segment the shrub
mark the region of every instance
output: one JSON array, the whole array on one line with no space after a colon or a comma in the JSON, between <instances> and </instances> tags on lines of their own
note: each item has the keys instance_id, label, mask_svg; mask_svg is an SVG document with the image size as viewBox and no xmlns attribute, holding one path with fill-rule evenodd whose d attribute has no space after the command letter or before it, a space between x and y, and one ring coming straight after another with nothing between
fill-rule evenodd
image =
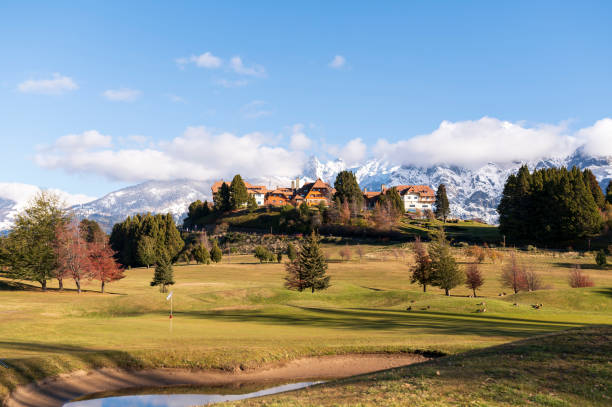
<instances>
[{"instance_id":1,"label":"shrub","mask_svg":"<svg viewBox=\"0 0 612 407\"><path fill-rule=\"evenodd\" d=\"M254 257L255 257L261 262L259 263L268 262L272 262L278 260L277 256L265 247L260 245L255 248Z\"/></svg>"},{"instance_id":2,"label":"shrub","mask_svg":"<svg viewBox=\"0 0 612 407\"><path fill-rule=\"evenodd\" d=\"M538 249L536 247L532 245L528 245L526 248L527 251L530 252L534 252Z\"/></svg>"},{"instance_id":3,"label":"shrub","mask_svg":"<svg viewBox=\"0 0 612 407\"><path fill-rule=\"evenodd\" d=\"M345 261L349 261L351 259L352 255L352 253L350 248L347 244L346 246L339 250L339 254L341 258Z\"/></svg>"},{"instance_id":4,"label":"shrub","mask_svg":"<svg viewBox=\"0 0 612 407\"><path fill-rule=\"evenodd\" d=\"M602 249L596 254L595 261L596 259L596 264L600 266L604 266L607 265L607 258L604 250Z\"/></svg>"},{"instance_id":5,"label":"shrub","mask_svg":"<svg viewBox=\"0 0 612 407\"><path fill-rule=\"evenodd\" d=\"M524 288L529 291L534 291L542 289L542 282L540 276L535 271L527 269L524 270L525 280L525 286Z\"/></svg>"},{"instance_id":6,"label":"shrub","mask_svg":"<svg viewBox=\"0 0 612 407\"><path fill-rule=\"evenodd\" d=\"M583 273L579 265L575 265L573 269L569 273L568 280L570 287L574 288L591 287L595 284L594 283L589 276Z\"/></svg>"}]
</instances>

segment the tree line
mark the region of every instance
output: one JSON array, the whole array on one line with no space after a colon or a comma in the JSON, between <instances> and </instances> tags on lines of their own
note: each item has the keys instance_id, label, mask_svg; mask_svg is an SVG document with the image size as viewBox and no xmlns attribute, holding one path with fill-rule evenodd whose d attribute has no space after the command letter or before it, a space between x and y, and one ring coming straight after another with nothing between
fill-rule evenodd
<instances>
[{"instance_id":1,"label":"tree line","mask_svg":"<svg viewBox=\"0 0 612 407\"><path fill-rule=\"evenodd\" d=\"M563 168L549 168L530 171L527 166L522 166L517 173L509 176L505 184L501 200L497 210L500 216L500 233L506 236L507 241L513 243L535 243L543 245L557 245L596 235L600 232L603 224L602 213L606 203L606 199L593 173L587 169L580 171L576 166L571 169Z\"/></svg>"},{"instance_id":2,"label":"tree line","mask_svg":"<svg viewBox=\"0 0 612 407\"><path fill-rule=\"evenodd\" d=\"M57 279L60 291L62 291L64 279L73 279L79 293L82 291L81 285L84 280L99 280L102 293L107 283L123 278L123 269L115 260L115 253L110 246L108 238L95 221L84 220L79 223L71 215L65 211L57 196L43 191L16 218L14 227L8 235L0 240L0 275L12 279L38 282L46 292L48 280Z\"/></svg>"}]
</instances>

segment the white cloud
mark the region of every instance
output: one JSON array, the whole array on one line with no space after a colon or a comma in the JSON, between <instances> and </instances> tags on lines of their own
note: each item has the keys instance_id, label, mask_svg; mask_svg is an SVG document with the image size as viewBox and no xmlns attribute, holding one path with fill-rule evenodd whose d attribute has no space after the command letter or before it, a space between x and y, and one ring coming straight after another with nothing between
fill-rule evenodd
<instances>
[{"instance_id":1,"label":"white cloud","mask_svg":"<svg viewBox=\"0 0 612 407\"><path fill-rule=\"evenodd\" d=\"M78 85L69 77L60 75L59 73L54 73L51 79L41 79L37 80L33 79L26 80L18 85L18 91L25 93L50 94L61 94L69 91L78 89Z\"/></svg>"},{"instance_id":2,"label":"white cloud","mask_svg":"<svg viewBox=\"0 0 612 407\"><path fill-rule=\"evenodd\" d=\"M115 101L132 102L139 98L142 92L138 90L126 88L122 88L118 89L112 89L106 90L103 94L105 98L111 101Z\"/></svg>"},{"instance_id":3,"label":"white cloud","mask_svg":"<svg viewBox=\"0 0 612 407\"><path fill-rule=\"evenodd\" d=\"M584 142L584 151L589 154L596 156L612 156L612 118L605 118L598 121L592 126L582 129L577 132L577 137Z\"/></svg>"},{"instance_id":4,"label":"white cloud","mask_svg":"<svg viewBox=\"0 0 612 407\"><path fill-rule=\"evenodd\" d=\"M268 143L269 137L259 133L251 133L241 136L228 133L215 133L203 127L188 127L182 136L153 147L142 149L123 149L107 148L103 149L75 148L72 144L64 148L56 148L39 151L34 160L41 167L51 169L62 169L68 172L81 173L92 173L105 176L110 179L134 182L146 180L167 180L183 178L210 180L231 176L236 173L248 174L249 179L263 179L280 175L292 177L300 174L305 158L304 154Z\"/></svg>"},{"instance_id":5,"label":"white cloud","mask_svg":"<svg viewBox=\"0 0 612 407\"><path fill-rule=\"evenodd\" d=\"M248 81L243 79L235 80L219 79L214 82L218 85L227 88L235 88L245 86L248 84Z\"/></svg>"},{"instance_id":6,"label":"white cloud","mask_svg":"<svg viewBox=\"0 0 612 407\"><path fill-rule=\"evenodd\" d=\"M254 119L271 115L274 112L266 108L267 105L266 102L260 100L256 100L244 105L241 109L242 113L245 118Z\"/></svg>"},{"instance_id":7,"label":"white cloud","mask_svg":"<svg viewBox=\"0 0 612 407\"><path fill-rule=\"evenodd\" d=\"M338 154L340 158L344 160L348 165L353 165L358 163L363 160L366 156L367 151L367 147L361 138L356 138L349 141L345 146L341 148Z\"/></svg>"},{"instance_id":8,"label":"white cloud","mask_svg":"<svg viewBox=\"0 0 612 407\"><path fill-rule=\"evenodd\" d=\"M230 61L230 68L235 72L242 75L258 77L265 77L265 70L262 66L258 65L254 65L250 67L245 66L242 60L239 56L233 56Z\"/></svg>"},{"instance_id":9,"label":"white cloud","mask_svg":"<svg viewBox=\"0 0 612 407\"><path fill-rule=\"evenodd\" d=\"M480 120L455 122L443 121L438 128L431 133L392 143L380 139L374 148L375 155L387 158L398 164L410 164L427 166L434 164L446 164L470 167L476 167L490 162L507 163L517 160L531 160L547 157L561 156L570 152L578 146L577 138L566 134L565 125L543 125L528 127L521 123L514 123L484 116Z\"/></svg>"},{"instance_id":10,"label":"white cloud","mask_svg":"<svg viewBox=\"0 0 612 407\"><path fill-rule=\"evenodd\" d=\"M301 151L308 150L312 146L312 142L310 138L303 132L304 126L301 124L295 124L292 128L292 133L290 143L291 148L295 150Z\"/></svg>"},{"instance_id":11,"label":"white cloud","mask_svg":"<svg viewBox=\"0 0 612 407\"><path fill-rule=\"evenodd\" d=\"M339 69L345 66L346 62L346 60L344 56L340 55L336 55L329 64L329 67L336 69Z\"/></svg>"},{"instance_id":12,"label":"white cloud","mask_svg":"<svg viewBox=\"0 0 612 407\"><path fill-rule=\"evenodd\" d=\"M102 134L95 130L91 130L78 134L71 134L63 136L57 139L52 148L62 150L69 150L80 151L98 148L108 148L112 146L112 140L111 136L102 135Z\"/></svg>"},{"instance_id":13,"label":"white cloud","mask_svg":"<svg viewBox=\"0 0 612 407\"><path fill-rule=\"evenodd\" d=\"M214 55L210 52L206 52L200 55L193 55L188 58L184 58L186 57L176 59L176 63L182 68L190 62L194 64L199 67L211 69L218 68L222 65L222 59Z\"/></svg>"},{"instance_id":14,"label":"white cloud","mask_svg":"<svg viewBox=\"0 0 612 407\"><path fill-rule=\"evenodd\" d=\"M0 199L8 200L14 202L8 208L0 222L0 230L6 230L11 228L17 214L27 207L35 197L38 194L43 191L40 187L28 184L4 182L0 182ZM68 207L79 204L83 204L94 200L97 198L81 194L73 194L57 189L47 189L46 191L56 194L59 198L61 203Z\"/></svg>"}]
</instances>

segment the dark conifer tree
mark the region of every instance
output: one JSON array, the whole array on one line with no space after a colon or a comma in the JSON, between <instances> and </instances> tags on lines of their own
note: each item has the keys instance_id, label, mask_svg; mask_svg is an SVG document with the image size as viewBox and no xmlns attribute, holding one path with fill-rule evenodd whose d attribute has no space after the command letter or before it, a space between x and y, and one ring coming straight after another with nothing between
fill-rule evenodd
<instances>
[{"instance_id":1,"label":"dark conifer tree","mask_svg":"<svg viewBox=\"0 0 612 407\"><path fill-rule=\"evenodd\" d=\"M598 208L603 209L605 205L606 199L600 186L595 176L590 169L585 169L583 172L584 182L587 187L591 192L594 200Z\"/></svg>"},{"instance_id":2,"label":"dark conifer tree","mask_svg":"<svg viewBox=\"0 0 612 407\"><path fill-rule=\"evenodd\" d=\"M606 201L611 204L612 204L612 180L610 180L606 189Z\"/></svg>"},{"instance_id":3,"label":"dark conifer tree","mask_svg":"<svg viewBox=\"0 0 612 407\"><path fill-rule=\"evenodd\" d=\"M160 286L160 292L164 293L167 292L167 286L175 284L173 277L173 268L170 262L165 260L161 260L156 266L153 279L150 284L152 286Z\"/></svg>"},{"instance_id":4,"label":"dark conifer tree","mask_svg":"<svg viewBox=\"0 0 612 407\"><path fill-rule=\"evenodd\" d=\"M233 179L229 187L230 191L230 206L232 210L241 209L247 202L249 197L247 189L245 184L240 175L236 174Z\"/></svg>"},{"instance_id":5,"label":"dark conifer tree","mask_svg":"<svg viewBox=\"0 0 612 407\"><path fill-rule=\"evenodd\" d=\"M363 203L363 194L360 188L354 173L350 171L342 171L338 173L334 185L336 192L334 197L342 203L346 202L353 203L359 206Z\"/></svg>"},{"instance_id":6,"label":"dark conifer tree","mask_svg":"<svg viewBox=\"0 0 612 407\"><path fill-rule=\"evenodd\" d=\"M440 184L437 190L435 204L435 213L437 218L442 218L445 222L450 213L450 208L445 186L444 184Z\"/></svg>"},{"instance_id":7,"label":"dark conifer tree","mask_svg":"<svg viewBox=\"0 0 612 407\"><path fill-rule=\"evenodd\" d=\"M327 267L327 262L323 253L319 246L318 241L319 239L313 230L310 236L306 238L301 250L298 255L297 259L287 264L287 275L285 278L287 288L302 291L309 288L313 294L317 290L323 290L329 287L330 283L330 277L326 275Z\"/></svg>"}]
</instances>

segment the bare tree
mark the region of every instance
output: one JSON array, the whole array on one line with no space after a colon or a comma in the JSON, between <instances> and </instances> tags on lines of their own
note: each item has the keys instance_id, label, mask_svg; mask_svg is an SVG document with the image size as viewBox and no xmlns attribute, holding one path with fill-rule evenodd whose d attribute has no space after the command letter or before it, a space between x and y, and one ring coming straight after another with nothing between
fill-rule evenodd
<instances>
[{"instance_id":1,"label":"bare tree","mask_svg":"<svg viewBox=\"0 0 612 407\"><path fill-rule=\"evenodd\" d=\"M568 279L569 285L573 288L592 287L594 284L593 280L587 275L583 273L579 265L575 265L571 271L570 271Z\"/></svg>"},{"instance_id":2,"label":"bare tree","mask_svg":"<svg viewBox=\"0 0 612 407\"><path fill-rule=\"evenodd\" d=\"M525 268L519 264L515 254L513 252L511 255L510 262L505 265L502 270L501 279L502 286L510 288L516 293L525 288L526 284Z\"/></svg>"},{"instance_id":3,"label":"bare tree","mask_svg":"<svg viewBox=\"0 0 612 407\"><path fill-rule=\"evenodd\" d=\"M359 261L361 262L365 253L363 247L358 244L356 250L357 253L359 257Z\"/></svg>"},{"instance_id":4,"label":"bare tree","mask_svg":"<svg viewBox=\"0 0 612 407\"><path fill-rule=\"evenodd\" d=\"M467 288L472 289L474 297L476 297L476 290L480 288L484 284L484 279L477 263L472 263L467 266L466 273L466 284Z\"/></svg>"}]
</instances>

